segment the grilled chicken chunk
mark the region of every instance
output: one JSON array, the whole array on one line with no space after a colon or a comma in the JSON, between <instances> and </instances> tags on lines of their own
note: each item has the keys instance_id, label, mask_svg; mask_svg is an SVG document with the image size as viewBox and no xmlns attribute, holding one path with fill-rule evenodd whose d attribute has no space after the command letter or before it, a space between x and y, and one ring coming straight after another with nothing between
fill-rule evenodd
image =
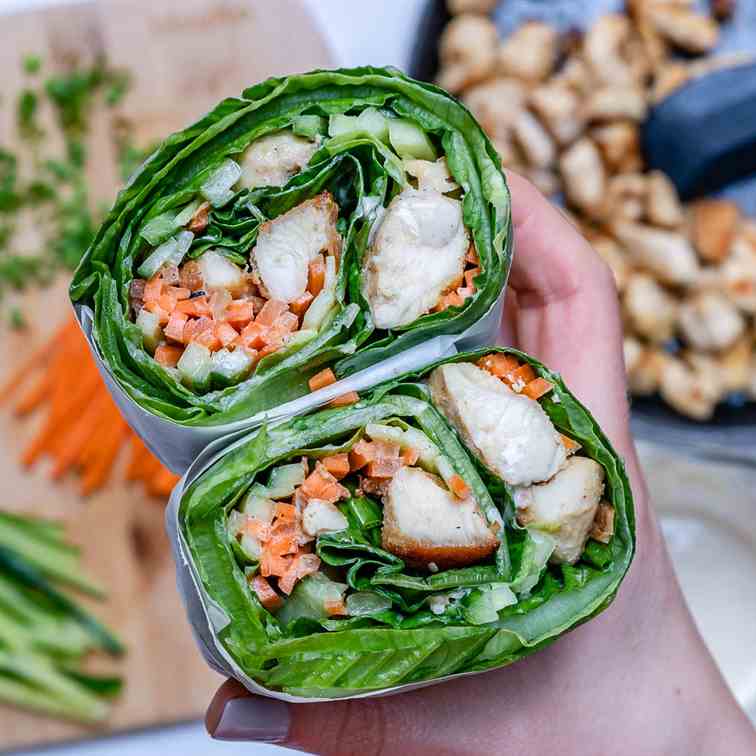
<instances>
[{"instance_id":1,"label":"grilled chicken chunk","mask_svg":"<svg viewBox=\"0 0 756 756\"><path fill-rule=\"evenodd\" d=\"M400 557L410 566L425 569L432 563L441 569L473 564L491 554L499 543L474 499L470 496L461 501L445 488L440 479L418 468L402 466L391 480L384 501L384 517L382 533L383 548Z\"/></svg>"},{"instance_id":2,"label":"grilled chicken chunk","mask_svg":"<svg viewBox=\"0 0 756 756\"><path fill-rule=\"evenodd\" d=\"M267 186L283 186L294 175L304 168L318 148L318 143L296 136L291 131L282 130L259 138L248 147L240 162L242 170L241 182L244 186L252 188Z\"/></svg>"},{"instance_id":3,"label":"grilled chicken chunk","mask_svg":"<svg viewBox=\"0 0 756 756\"><path fill-rule=\"evenodd\" d=\"M434 370L430 378L430 388L434 403L454 426L467 445L489 469L505 481L516 486L526 486L549 479L565 464L566 452L559 435L548 417L537 401L513 392L497 378L486 371L470 363L445 364Z\"/></svg>"},{"instance_id":4,"label":"grilled chicken chunk","mask_svg":"<svg viewBox=\"0 0 756 756\"><path fill-rule=\"evenodd\" d=\"M525 526L546 531L558 540L551 559L555 563L575 563L583 551L604 491L604 469L598 462L585 457L571 457L563 469L547 482L518 490L515 495L518 521Z\"/></svg>"},{"instance_id":5,"label":"grilled chicken chunk","mask_svg":"<svg viewBox=\"0 0 756 756\"><path fill-rule=\"evenodd\" d=\"M340 510L333 504L327 501L318 499L311 499L303 511L302 520L302 527L305 533L310 536L315 536L325 533L347 529L348 525L346 518Z\"/></svg>"},{"instance_id":6,"label":"grilled chicken chunk","mask_svg":"<svg viewBox=\"0 0 756 756\"><path fill-rule=\"evenodd\" d=\"M384 329L407 325L430 311L438 302L442 294L462 279L465 254L469 245L469 238L463 222L461 201L451 199L436 191L407 189L393 199L380 221L366 256L364 275L363 293L369 304L376 327Z\"/></svg>"},{"instance_id":7,"label":"grilled chicken chunk","mask_svg":"<svg viewBox=\"0 0 756 756\"><path fill-rule=\"evenodd\" d=\"M341 239L336 229L336 221L338 217L338 207L329 192L325 192L301 204L261 226L252 254L253 264L271 298L288 302L292 302L302 296L307 289L309 264L322 251L335 255L340 252Z\"/></svg>"}]
</instances>

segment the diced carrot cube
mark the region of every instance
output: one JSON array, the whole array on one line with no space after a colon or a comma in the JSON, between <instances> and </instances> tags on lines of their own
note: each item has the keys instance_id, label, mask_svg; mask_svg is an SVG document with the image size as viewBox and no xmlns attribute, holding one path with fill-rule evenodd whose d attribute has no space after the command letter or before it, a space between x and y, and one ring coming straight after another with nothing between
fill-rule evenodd
<instances>
[{"instance_id":1,"label":"diced carrot cube","mask_svg":"<svg viewBox=\"0 0 756 756\"><path fill-rule=\"evenodd\" d=\"M353 447L349 454L349 459L352 472L361 469L375 458L375 446L364 439L360 439Z\"/></svg>"},{"instance_id":2,"label":"diced carrot cube","mask_svg":"<svg viewBox=\"0 0 756 756\"><path fill-rule=\"evenodd\" d=\"M459 475L455 474L449 479L449 488L456 497L460 499L466 499L470 494L470 488Z\"/></svg>"},{"instance_id":3,"label":"diced carrot cube","mask_svg":"<svg viewBox=\"0 0 756 756\"><path fill-rule=\"evenodd\" d=\"M258 353L260 359L261 359L275 352L279 349L281 345L280 341L271 344L267 344L260 349Z\"/></svg>"},{"instance_id":4,"label":"diced carrot cube","mask_svg":"<svg viewBox=\"0 0 756 756\"><path fill-rule=\"evenodd\" d=\"M322 462L325 467L335 478L339 480L346 476L350 471L350 465L348 453L340 453L342 454L331 455L322 459Z\"/></svg>"},{"instance_id":5,"label":"diced carrot cube","mask_svg":"<svg viewBox=\"0 0 756 756\"><path fill-rule=\"evenodd\" d=\"M526 396L532 399L537 400L551 391L554 387L551 382L541 377L538 377L531 381L522 389L522 393Z\"/></svg>"},{"instance_id":6,"label":"diced carrot cube","mask_svg":"<svg viewBox=\"0 0 756 756\"><path fill-rule=\"evenodd\" d=\"M205 295L179 301L176 306L179 311L183 312L192 317L212 317L212 310Z\"/></svg>"},{"instance_id":7,"label":"diced carrot cube","mask_svg":"<svg viewBox=\"0 0 756 756\"><path fill-rule=\"evenodd\" d=\"M532 367L527 363L522 365L512 372L505 376L505 380L510 384L514 391L521 392L527 385L537 377Z\"/></svg>"},{"instance_id":8,"label":"diced carrot cube","mask_svg":"<svg viewBox=\"0 0 756 756\"><path fill-rule=\"evenodd\" d=\"M264 337L267 330L265 326L255 322L250 322L242 331L236 344L245 346L251 349L260 350L265 346L266 342Z\"/></svg>"},{"instance_id":9,"label":"diced carrot cube","mask_svg":"<svg viewBox=\"0 0 756 756\"><path fill-rule=\"evenodd\" d=\"M174 295L177 301L181 301L189 299L191 295L190 289L183 287L179 287L173 286L168 288L168 291L173 295Z\"/></svg>"},{"instance_id":10,"label":"diced carrot cube","mask_svg":"<svg viewBox=\"0 0 756 756\"><path fill-rule=\"evenodd\" d=\"M320 559L315 554L299 553L293 560L289 568L279 581L279 588L288 595L293 589L297 582L308 575L317 572L320 566Z\"/></svg>"},{"instance_id":11,"label":"diced carrot cube","mask_svg":"<svg viewBox=\"0 0 756 756\"><path fill-rule=\"evenodd\" d=\"M252 302L236 300L231 302L227 307L225 316L225 320L236 329L242 329L254 319L254 306Z\"/></svg>"},{"instance_id":12,"label":"diced carrot cube","mask_svg":"<svg viewBox=\"0 0 756 756\"><path fill-rule=\"evenodd\" d=\"M250 517L245 522L242 527L242 531L252 536L262 543L264 543L270 540L272 536L270 525L258 519Z\"/></svg>"},{"instance_id":13,"label":"diced carrot cube","mask_svg":"<svg viewBox=\"0 0 756 756\"><path fill-rule=\"evenodd\" d=\"M155 349L154 359L160 364L165 367L175 367L177 364L183 352L184 348L165 344L161 344Z\"/></svg>"},{"instance_id":14,"label":"diced carrot cube","mask_svg":"<svg viewBox=\"0 0 756 756\"><path fill-rule=\"evenodd\" d=\"M325 275L326 269L323 255L321 254L311 261L308 268L308 285L307 289L313 296L317 296L323 288L325 281Z\"/></svg>"},{"instance_id":15,"label":"diced carrot cube","mask_svg":"<svg viewBox=\"0 0 756 756\"><path fill-rule=\"evenodd\" d=\"M314 298L313 294L307 290L304 294L292 302L289 305L292 312L301 318L306 312Z\"/></svg>"},{"instance_id":16,"label":"diced carrot cube","mask_svg":"<svg viewBox=\"0 0 756 756\"><path fill-rule=\"evenodd\" d=\"M159 326L165 326L168 322L170 316L168 311L164 309L155 301L151 301L146 303L145 304L145 309L158 316Z\"/></svg>"},{"instance_id":17,"label":"diced carrot cube","mask_svg":"<svg viewBox=\"0 0 756 756\"><path fill-rule=\"evenodd\" d=\"M418 451L410 447L406 447L401 454L401 459L404 464L408 466L412 466L415 465L419 457Z\"/></svg>"},{"instance_id":18,"label":"diced carrot cube","mask_svg":"<svg viewBox=\"0 0 756 756\"><path fill-rule=\"evenodd\" d=\"M332 600L326 600L323 605L326 613L330 616L342 616L347 614L346 606L343 600L339 599Z\"/></svg>"},{"instance_id":19,"label":"diced carrot cube","mask_svg":"<svg viewBox=\"0 0 756 756\"><path fill-rule=\"evenodd\" d=\"M504 378L514 371L518 369L520 365L517 359L510 355L497 353L493 353L481 358L478 362L478 366L495 376L500 378Z\"/></svg>"},{"instance_id":20,"label":"diced carrot cube","mask_svg":"<svg viewBox=\"0 0 756 756\"><path fill-rule=\"evenodd\" d=\"M190 318L185 325L183 335L183 341L187 344L194 340L199 334L214 327L214 323L209 317L201 317L199 318Z\"/></svg>"},{"instance_id":21,"label":"diced carrot cube","mask_svg":"<svg viewBox=\"0 0 756 756\"><path fill-rule=\"evenodd\" d=\"M239 334L231 325L225 322L220 322L215 325L214 331L215 335L219 340L224 348L233 342L238 338Z\"/></svg>"},{"instance_id":22,"label":"diced carrot cube","mask_svg":"<svg viewBox=\"0 0 756 756\"><path fill-rule=\"evenodd\" d=\"M462 298L455 290L442 296L439 301L433 309L433 312L438 312L443 311L453 306L456 307L460 307L464 304L464 300Z\"/></svg>"},{"instance_id":23,"label":"diced carrot cube","mask_svg":"<svg viewBox=\"0 0 756 756\"><path fill-rule=\"evenodd\" d=\"M281 315L288 311L288 305L284 302L280 300L270 299L265 304L254 321L264 326L272 326Z\"/></svg>"},{"instance_id":24,"label":"diced carrot cube","mask_svg":"<svg viewBox=\"0 0 756 756\"><path fill-rule=\"evenodd\" d=\"M560 439L568 454L569 455L573 454L581 448L581 444L575 440L563 434L560 434Z\"/></svg>"},{"instance_id":25,"label":"diced carrot cube","mask_svg":"<svg viewBox=\"0 0 756 756\"><path fill-rule=\"evenodd\" d=\"M366 475L371 478L377 478L388 479L392 478L403 465L403 460L399 457L394 458L378 458L368 463L366 470Z\"/></svg>"},{"instance_id":26,"label":"diced carrot cube","mask_svg":"<svg viewBox=\"0 0 756 756\"><path fill-rule=\"evenodd\" d=\"M251 581L251 587L263 607L269 611L274 611L280 608L283 603L283 599L270 585L266 578L259 574L255 574Z\"/></svg>"},{"instance_id":27,"label":"diced carrot cube","mask_svg":"<svg viewBox=\"0 0 756 756\"><path fill-rule=\"evenodd\" d=\"M465 261L473 265L478 266L479 264L479 258L477 252L475 248L474 243L471 242L466 254Z\"/></svg>"},{"instance_id":28,"label":"diced carrot cube","mask_svg":"<svg viewBox=\"0 0 756 756\"><path fill-rule=\"evenodd\" d=\"M161 307L169 313L172 313L176 308L178 301L175 294L171 292L170 288L164 291L159 298L158 302Z\"/></svg>"},{"instance_id":29,"label":"diced carrot cube","mask_svg":"<svg viewBox=\"0 0 756 756\"><path fill-rule=\"evenodd\" d=\"M297 513L296 509L293 505L283 502L279 502L275 504L274 513L274 519L277 520L289 522L296 522L297 518Z\"/></svg>"},{"instance_id":30,"label":"diced carrot cube","mask_svg":"<svg viewBox=\"0 0 756 756\"><path fill-rule=\"evenodd\" d=\"M297 534L294 528L288 528L292 532L278 534L266 545L266 549L268 549L273 556L283 556L297 553L299 546Z\"/></svg>"},{"instance_id":31,"label":"diced carrot cube","mask_svg":"<svg viewBox=\"0 0 756 756\"><path fill-rule=\"evenodd\" d=\"M193 338L193 341L206 347L211 351L216 351L221 348L221 342L215 332L215 328L209 328L202 331Z\"/></svg>"},{"instance_id":32,"label":"diced carrot cube","mask_svg":"<svg viewBox=\"0 0 756 756\"><path fill-rule=\"evenodd\" d=\"M328 404L332 407L336 408L353 404L359 401L359 396L357 392L351 391L334 398Z\"/></svg>"},{"instance_id":33,"label":"diced carrot cube","mask_svg":"<svg viewBox=\"0 0 756 756\"><path fill-rule=\"evenodd\" d=\"M348 490L338 483L337 479L328 471L322 463L317 463L314 471L308 475L301 487L302 493L309 499L318 499L333 503L349 495Z\"/></svg>"},{"instance_id":34,"label":"diced carrot cube","mask_svg":"<svg viewBox=\"0 0 756 756\"><path fill-rule=\"evenodd\" d=\"M157 274L150 279L145 283L143 298L145 302L157 302L159 299L163 289L163 283L161 275Z\"/></svg>"},{"instance_id":35,"label":"diced carrot cube","mask_svg":"<svg viewBox=\"0 0 756 756\"><path fill-rule=\"evenodd\" d=\"M322 370L311 377L308 382L309 388L313 392L330 385L336 382L336 377L331 368L327 368Z\"/></svg>"},{"instance_id":36,"label":"diced carrot cube","mask_svg":"<svg viewBox=\"0 0 756 756\"><path fill-rule=\"evenodd\" d=\"M480 274L480 267L474 267L476 268L469 269L465 271L464 276L466 287L475 290L474 278Z\"/></svg>"},{"instance_id":37,"label":"diced carrot cube","mask_svg":"<svg viewBox=\"0 0 756 756\"><path fill-rule=\"evenodd\" d=\"M264 549L261 556L260 563L260 573L263 577L276 576L281 576L285 574L292 563L294 558L288 555L280 556L274 555L268 549Z\"/></svg>"},{"instance_id":38,"label":"diced carrot cube","mask_svg":"<svg viewBox=\"0 0 756 756\"><path fill-rule=\"evenodd\" d=\"M188 320L188 316L185 314L177 311L173 311L170 316L167 325L165 326L164 333L167 338L180 343L184 343L184 332L185 326Z\"/></svg>"},{"instance_id":39,"label":"diced carrot cube","mask_svg":"<svg viewBox=\"0 0 756 756\"><path fill-rule=\"evenodd\" d=\"M297 316L292 312L287 311L278 317L273 326L285 334L293 332L298 328L299 320Z\"/></svg>"}]
</instances>

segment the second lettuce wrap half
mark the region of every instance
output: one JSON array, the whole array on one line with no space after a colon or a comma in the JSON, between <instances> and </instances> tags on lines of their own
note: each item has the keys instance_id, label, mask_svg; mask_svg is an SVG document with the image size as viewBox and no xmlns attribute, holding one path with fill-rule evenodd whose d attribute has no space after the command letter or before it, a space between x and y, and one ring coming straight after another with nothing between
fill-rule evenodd
<instances>
[{"instance_id":1,"label":"second lettuce wrap half","mask_svg":"<svg viewBox=\"0 0 756 756\"><path fill-rule=\"evenodd\" d=\"M448 358L415 375L379 386L350 406L319 411L256 430L173 493L180 549L204 611L191 617L198 635L220 652L207 654L216 666L260 693L307 699L369 695L505 665L539 649L609 606L630 564L635 544L632 494L623 464L588 411L574 398L559 377L531 357L512 349L489 348Z\"/></svg>"},{"instance_id":2,"label":"second lettuce wrap half","mask_svg":"<svg viewBox=\"0 0 756 756\"><path fill-rule=\"evenodd\" d=\"M223 102L198 122L167 138L125 186L76 272L70 291L73 302L93 310L92 337L96 350L117 383L140 408L161 419L185 426L214 426L238 422L380 362L436 336L465 333L491 310L503 290L511 258L509 194L497 155L479 125L463 105L443 91L388 69L322 70L263 82Z\"/></svg>"}]
</instances>

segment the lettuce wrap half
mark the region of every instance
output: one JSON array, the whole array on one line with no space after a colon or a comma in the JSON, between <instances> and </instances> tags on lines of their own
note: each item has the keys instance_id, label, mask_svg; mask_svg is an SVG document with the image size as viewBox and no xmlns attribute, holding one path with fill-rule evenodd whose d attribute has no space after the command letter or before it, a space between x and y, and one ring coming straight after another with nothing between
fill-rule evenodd
<instances>
[{"instance_id":1,"label":"lettuce wrap half","mask_svg":"<svg viewBox=\"0 0 756 756\"><path fill-rule=\"evenodd\" d=\"M588 411L569 392L560 377L529 356L512 349L488 348L447 358L418 373L379 386L350 406L324 410L258 429L194 471L174 491L171 508L180 579L191 620L208 662L255 691L293 701L373 695L505 665L541 648L609 606L635 553L633 500L624 465Z\"/></svg>"},{"instance_id":2,"label":"lettuce wrap half","mask_svg":"<svg viewBox=\"0 0 756 756\"><path fill-rule=\"evenodd\" d=\"M439 336L463 335L492 310L502 291L511 260L510 206L507 187L496 152L467 108L445 92L388 68L318 71L264 81L225 101L196 123L168 137L132 177L119 196L76 271L69 293L74 304L88 307L94 351L123 394L147 414L180 426L216 426L242 421ZM160 454L160 433L129 418Z\"/></svg>"}]
</instances>

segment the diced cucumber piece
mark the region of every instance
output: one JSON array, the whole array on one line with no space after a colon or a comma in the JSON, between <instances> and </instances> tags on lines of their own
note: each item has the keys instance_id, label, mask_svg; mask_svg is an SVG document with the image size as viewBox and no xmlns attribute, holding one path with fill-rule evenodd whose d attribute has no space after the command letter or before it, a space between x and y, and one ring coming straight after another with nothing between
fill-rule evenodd
<instances>
[{"instance_id":1,"label":"diced cucumber piece","mask_svg":"<svg viewBox=\"0 0 756 756\"><path fill-rule=\"evenodd\" d=\"M302 328L309 330L316 330L320 327L336 304L336 285L337 281L336 272L336 264L335 257L329 255L326 259L326 269L324 286L320 293L317 295L308 308L302 320Z\"/></svg>"},{"instance_id":2,"label":"diced cucumber piece","mask_svg":"<svg viewBox=\"0 0 756 756\"><path fill-rule=\"evenodd\" d=\"M272 523L275 506L275 502L265 496L260 496L256 491L249 491L242 500L239 506L239 511L246 515L253 517L267 524Z\"/></svg>"},{"instance_id":3,"label":"diced cucumber piece","mask_svg":"<svg viewBox=\"0 0 756 756\"><path fill-rule=\"evenodd\" d=\"M407 119L388 119L389 138L391 144L397 153L403 158L416 158L433 161L437 158L435 149L427 134L415 123Z\"/></svg>"},{"instance_id":4,"label":"diced cucumber piece","mask_svg":"<svg viewBox=\"0 0 756 756\"><path fill-rule=\"evenodd\" d=\"M191 389L197 391L205 391L209 388L212 359L210 349L196 342L191 342L186 348L178 362L177 366L182 382Z\"/></svg>"},{"instance_id":5,"label":"diced cucumber piece","mask_svg":"<svg viewBox=\"0 0 756 756\"><path fill-rule=\"evenodd\" d=\"M357 118L358 127L363 131L371 135L384 143L388 143L389 137L389 119L373 107L368 107L361 112Z\"/></svg>"},{"instance_id":6,"label":"diced cucumber piece","mask_svg":"<svg viewBox=\"0 0 756 756\"><path fill-rule=\"evenodd\" d=\"M172 235L177 227L174 221L174 215L173 211L168 211L153 218L144 225L140 232L140 236L146 240L151 245L155 247Z\"/></svg>"},{"instance_id":7,"label":"diced cucumber piece","mask_svg":"<svg viewBox=\"0 0 756 756\"><path fill-rule=\"evenodd\" d=\"M319 136L327 134L328 125L325 118L317 115L301 115L294 119L292 125L292 130L295 135L315 140Z\"/></svg>"},{"instance_id":8,"label":"diced cucumber piece","mask_svg":"<svg viewBox=\"0 0 756 756\"><path fill-rule=\"evenodd\" d=\"M244 349L229 350L224 348L215 352L212 356L211 377L212 383L220 388L237 384L248 376L253 366L253 359Z\"/></svg>"},{"instance_id":9,"label":"diced cucumber piece","mask_svg":"<svg viewBox=\"0 0 756 756\"><path fill-rule=\"evenodd\" d=\"M479 625L497 621L499 611L506 607L517 603L517 598L509 587L503 584L492 587L479 589L472 595L468 604L464 609L464 617L470 624Z\"/></svg>"},{"instance_id":10,"label":"diced cucumber piece","mask_svg":"<svg viewBox=\"0 0 756 756\"><path fill-rule=\"evenodd\" d=\"M342 601L348 585L335 582L318 572L308 576L298 583L276 616L285 625L298 618L303 617L314 619L324 619L329 615L325 608L327 603Z\"/></svg>"},{"instance_id":11,"label":"diced cucumber piece","mask_svg":"<svg viewBox=\"0 0 756 756\"><path fill-rule=\"evenodd\" d=\"M340 114L336 114L329 117L328 132L329 137L337 137L354 134L358 133L359 129L357 125L357 117Z\"/></svg>"},{"instance_id":12,"label":"diced cucumber piece","mask_svg":"<svg viewBox=\"0 0 756 756\"><path fill-rule=\"evenodd\" d=\"M150 244L155 246L160 244L171 236L176 230L181 228L189 222L201 203L199 199L188 204L177 214L172 210L167 211L151 219L140 231L140 235Z\"/></svg>"},{"instance_id":13,"label":"diced cucumber piece","mask_svg":"<svg viewBox=\"0 0 756 756\"><path fill-rule=\"evenodd\" d=\"M303 484L305 479L304 466L300 463L284 465L276 467L271 471L268 483L265 487L268 497L272 499L278 499L290 497L294 492L295 488Z\"/></svg>"},{"instance_id":14,"label":"diced cucumber piece","mask_svg":"<svg viewBox=\"0 0 756 756\"><path fill-rule=\"evenodd\" d=\"M536 585L556 545L556 540L553 536L528 527L527 532L528 536L521 559L523 564L527 565L525 573L511 584L512 590L518 594L528 594Z\"/></svg>"},{"instance_id":15,"label":"diced cucumber piece","mask_svg":"<svg viewBox=\"0 0 756 756\"><path fill-rule=\"evenodd\" d=\"M202 203L201 199L196 199L191 202L182 209L174 218L174 224L175 228L181 228L187 224L192 218L195 213Z\"/></svg>"},{"instance_id":16,"label":"diced cucumber piece","mask_svg":"<svg viewBox=\"0 0 756 756\"><path fill-rule=\"evenodd\" d=\"M194 238L194 233L187 231L180 231L159 246L142 262L137 271L138 275L147 279L151 278L165 265L170 264L178 266L189 249Z\"/></svg>"},{"instance_id":17,"label":"diced cucumber piece","mask_svg":"<svg viewBox=\"0 0 756 756\"><path fill-rule=\"evenodd\" d=\"M233 198L234 194L231 188L239 179L242 173L242 169L234 160L226 159L221 164L215 171L213 171L200 188L200 193L215 207L220 207L224 205Z\"/></svg>"},{"instance_id":18,"label":"diced cucumber piece","mask_svg":"<svg viewBox=\"0 0 756 756\"><path fill-rule=\"evenodd\" d=\"M409 448L413 449L419 454L418 461L420 465L429 472L438 472L438 460L441 455L439 448L421 431L413 428L404 429L394 426L379 424L368 424L365 430L367 435L372 439L398 443L402 450Z\"/></svg>"},{"instance_id":19,"label":"diced cucumber piece","mask_svg":"<svg viewBox=\"0 0 756 756\"><path fill-rule=\"evenodd\" d=\"M357 136L364 134L368 135L382 142L388 142L389 134L389 120L375 108L369 106L357 116L349 116L341 114L336 114L330 117L328 128L328 134L332 137Z\"/></svg>"},{"instance_id":20,"label":"diced cucumber piece","mask_svg":"<svg viewBox=\"0 0 756 756\"><path fill-rule=\"evenodd\" d=\"M244 532L238 542L239 546L245 557L246 557L251 561L259 561L262 555L262 547L260 541L249 533Z\"/></svg>"},{"instance_id":21,"label":"diced cucumber piece","mask_svg":"<svg viewBox=\"0 0 756 756\"><path fill-rule=\"evenodd\" d=\"M136 324L142 331L144 349L153 354L164 334L163 333L159 323L159 319L157 315L145 309L141 309L136 319Z\"/></svg>"},{"instance_id":22,"label":"diced cucumber piece","mask_svg":"<svg viewBox=\"0 0 756 756\"><path fill-rule=\"evenodd\" d=\"M387 610L391 608L392 604L391 600L386 597L371 591L359 591L349 595L346 600L346 608L349 616L357 616L368 615Z\"/></svg>"}]
</instances>

